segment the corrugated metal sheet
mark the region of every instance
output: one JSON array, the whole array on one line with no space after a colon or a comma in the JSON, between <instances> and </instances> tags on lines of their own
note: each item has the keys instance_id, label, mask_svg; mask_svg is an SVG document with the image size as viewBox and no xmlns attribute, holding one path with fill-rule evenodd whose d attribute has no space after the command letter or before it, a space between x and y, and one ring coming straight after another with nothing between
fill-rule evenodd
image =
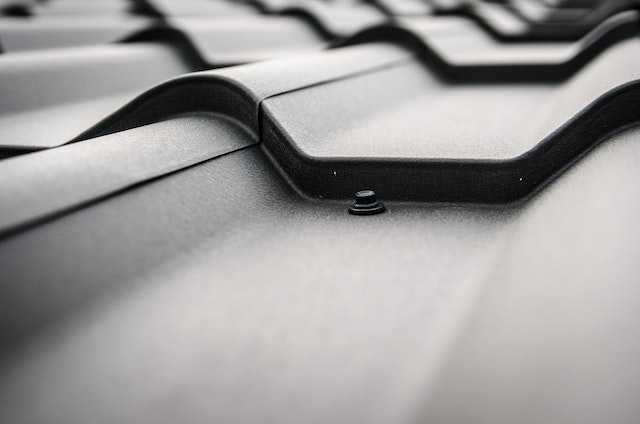
<instances>
[{"instance_id":1,"label":"corrugated metal sheet","mask_svg":"<svg viewBox=\"0 0 640 424\"><path fill-rule=\"evenodd\" d=\"M377 423L540 423L638 422L639 373L636 367L639 299L640 122L640 12L637 1L559 0L377 0L373 1L207 0L0 1L0 423L172 422ZM354 192L374 189L385 211L373 216L351 215Z\"/></svg>"}]
</instances>

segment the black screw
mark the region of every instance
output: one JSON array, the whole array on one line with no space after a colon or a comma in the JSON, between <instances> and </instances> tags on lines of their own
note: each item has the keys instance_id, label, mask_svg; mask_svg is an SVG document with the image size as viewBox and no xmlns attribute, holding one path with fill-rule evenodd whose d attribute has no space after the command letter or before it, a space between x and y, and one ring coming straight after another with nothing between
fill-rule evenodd
<instances>
[{"instance_id":1,"label":"black screw","mask_svg":"<svg viewBox=\"0 0 640 424\"><path fill-rule=\"evenodd\" d=\"M372 215L381 213L385 211L385 207L383 203L377 200L375 192L372 190L364 190L358 191L355 195L356 199L354 204L348 210L350 214L359 215Z\"/></svg>"}]
</instances>

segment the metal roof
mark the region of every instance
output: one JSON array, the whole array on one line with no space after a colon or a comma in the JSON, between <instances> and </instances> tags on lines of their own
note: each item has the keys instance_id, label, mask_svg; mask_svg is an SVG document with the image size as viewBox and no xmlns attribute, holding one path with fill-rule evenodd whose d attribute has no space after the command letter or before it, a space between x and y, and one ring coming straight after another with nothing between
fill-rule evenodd
<instances>
[{"instance_id":1,"label":"metal roof","mask_svg":"<svg viewBox=\"0 0 640 424\"><path fill-rule=\"evenodd\" d=\"M540 423L637 422L640 288L640 195L640 39L637 1L557 0L381 0L369 1L95 0L5 1L0 5L0 423L172 422L375 423ZM348 213L359 190L373 190L385 207L357 204L369 217ZM358 202L372 202L370 193L361 193Z\"/></svg>"}]
</instances>

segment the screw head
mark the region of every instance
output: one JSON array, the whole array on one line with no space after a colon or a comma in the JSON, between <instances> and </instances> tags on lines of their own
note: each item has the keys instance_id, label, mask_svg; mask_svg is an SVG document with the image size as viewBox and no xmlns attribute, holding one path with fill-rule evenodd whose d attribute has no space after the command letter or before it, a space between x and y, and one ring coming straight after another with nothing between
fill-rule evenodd
<instances>
[{"instance_id":1,"label":"screw head","mask_svg":"<svg viewBox=\"0 0 640 424\"><path fill-rule=\"evenodd\" d=\"M377 200L375 192L372 190L360 190L355 195L355 202L348 210L350 214L357 215L372 215L381 213L385 211L385 205Z\"/></svg>"}]
</instances>

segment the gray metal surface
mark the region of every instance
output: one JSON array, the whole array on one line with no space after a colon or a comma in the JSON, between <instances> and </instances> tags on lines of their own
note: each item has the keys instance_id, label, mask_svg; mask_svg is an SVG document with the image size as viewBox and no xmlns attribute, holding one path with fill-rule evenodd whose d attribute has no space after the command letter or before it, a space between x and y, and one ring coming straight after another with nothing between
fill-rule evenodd
<instances>
[{"instance_id":1,"label":"gray metal surface","mask_svg":"<svg viewBox=\"0 0 640 424\"><path fill-rule=\"evenodd\" d=\"M640 214L640 47L637 2L581 0L556 1L386 0L355 3L205 0L179 1L53 0L46 2L0 2L0 230L0 423L449 423L636 423L640 419L639 394L640 226L636 217ZM348 214L354 192L373 188L387 211L374 217Z\"/></svg>"}]
</instances>

